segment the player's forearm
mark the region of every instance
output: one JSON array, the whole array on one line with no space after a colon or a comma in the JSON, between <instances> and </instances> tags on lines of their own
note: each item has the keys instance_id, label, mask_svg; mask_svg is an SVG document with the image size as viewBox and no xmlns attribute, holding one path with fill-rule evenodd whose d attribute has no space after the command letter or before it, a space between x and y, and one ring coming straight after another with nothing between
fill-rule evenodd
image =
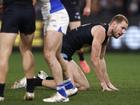
<instances>
[{"instance_id":1,"label":"player's forearm","mask_svg":"<svg viewBox=\"0 0 140 105\"><path fill-rule=\"evenodd\" d=\"M100 60L100 58L94 58L93 60L92 58L92 63L95 70L95 73L101 84L102 83L106 81L104 81L103 72L100 70L102 70Z\"/></svg>"},{"instance_id":2,"label":"player's forearm","mask_svg":"<svg viewBox=\"0 0 140 105\"><path fill-rule=\"evenodd\" d=\"M101 70L103 74L104 79L107 84L111 82L110 81L107 71L106 62L104 58L103 59L102 58L100 62L101 68Z\"/></svg>"}]
</instances>

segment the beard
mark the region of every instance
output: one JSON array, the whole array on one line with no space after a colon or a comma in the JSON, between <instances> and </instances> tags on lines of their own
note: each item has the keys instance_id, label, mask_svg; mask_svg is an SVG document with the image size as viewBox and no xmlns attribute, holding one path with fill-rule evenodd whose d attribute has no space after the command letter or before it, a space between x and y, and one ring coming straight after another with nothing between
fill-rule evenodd
<instances>
[{"instance_id":1,"label":"beard","mask_svg":"<svg viewBox=\"0 0 140 105\"><path fill-rule=\"evenodd\" d=\"M117 34L116 36L116 32L115 34L114 30L112 30L112 37L115 37L113 38L118 39L119 38Z\"/></svg>"}]
</instances>

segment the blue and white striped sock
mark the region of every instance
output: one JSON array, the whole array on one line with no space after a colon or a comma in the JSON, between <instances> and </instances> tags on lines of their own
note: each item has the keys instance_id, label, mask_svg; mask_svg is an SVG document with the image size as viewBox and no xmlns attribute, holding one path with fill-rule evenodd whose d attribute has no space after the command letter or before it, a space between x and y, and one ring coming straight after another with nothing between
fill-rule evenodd
<instances>
[{"instance_id":1,"label":"blue and white striped sock","mask_svg":"<svg viewBox=\"0 0 140 105\"><path fill-rule=\"evenodd\" d=\"M67 97L66 91L64 85L65 84L60 84L62 85L58 85L56 88L57 92L62 95L62 96Z\"/></svg>"},{"instance_id":2,"label":"blue and white striped sock","mask_svg":"<svg viewBox=\"0 0 140 105\"><path fill-rule=\"evenodd\" d=\"M65 81L64 80L64 85L66 89L66 90L71 89L76 87L72 84L72 83L70 79L69 79Z\"/></svg>"}]
</instances>

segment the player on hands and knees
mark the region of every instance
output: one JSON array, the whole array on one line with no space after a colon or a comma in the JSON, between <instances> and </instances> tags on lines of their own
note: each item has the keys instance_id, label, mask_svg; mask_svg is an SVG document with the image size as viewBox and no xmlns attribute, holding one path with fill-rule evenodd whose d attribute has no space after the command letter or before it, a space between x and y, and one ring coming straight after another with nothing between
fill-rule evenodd
<instances>
[{"instance_id":1,"label":"player on hands and knees","mask_svg":"<svg viewBox=\"0 0 140 105\"><path fill-rule=\"evenodd\" d=\"M107 72L106 63L104 58L106 50L107 43L110 37L118 38L124 34L128 26L128 21L126 17L124 15L118 14L113 17L109 24L87 24L79 27L67 33L63 38L62 52L61 50L62 55L60 59L61 64L63 68L65 71L65 76L69 75L70 76L72 81L75 85L75 86L79 87L80 90L85 90L89 88L89 84L84 74L83 74L74 60L72 60L72 57L75 51L81 48L84 44L91 45L91 59L93 66L95 70L95 73L100 82L100 84L102 88L103 91L114 91L118 90L112 83L110 80ZM44 80L41 80L39 84L50 87L50 86L54 88L56 87L56 83L53 80L49 82L49 80Z\"/></svg>"}]
</instances>

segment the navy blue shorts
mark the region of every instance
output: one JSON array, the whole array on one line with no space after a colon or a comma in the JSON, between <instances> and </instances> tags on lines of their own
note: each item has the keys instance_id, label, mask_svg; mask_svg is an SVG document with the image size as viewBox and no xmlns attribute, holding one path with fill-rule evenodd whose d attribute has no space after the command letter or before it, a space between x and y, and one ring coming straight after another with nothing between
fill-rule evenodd
<instances>
[{"instance_id":1,"label":"navy blue shorts","mask_svg":"<svg viewBox=\"0 0 140 105\"><path fill-rule=\"evenodd\" d=\"M81 14L80 16L81 12L81 9L80 0L61 0L67 11L69 15L70 21L70 22L74 21L78 21L81 20Z\"/></svg>"},{"instance_id":2,"label":"navy blue shorts","mask_svg":"<svg viewBox=\"0 0 140 105\"><path fill-rule=\"evenodd\" d=\"M9 5L5 8L3 13L2 20L1 32L12 33L18 33L18 32L26 34L30 34L34 32L35 30L35 13L34 8L31 4L27 5L20 5L16 4L12 4L10 5Z\"/></svg>"}]
</instances>

